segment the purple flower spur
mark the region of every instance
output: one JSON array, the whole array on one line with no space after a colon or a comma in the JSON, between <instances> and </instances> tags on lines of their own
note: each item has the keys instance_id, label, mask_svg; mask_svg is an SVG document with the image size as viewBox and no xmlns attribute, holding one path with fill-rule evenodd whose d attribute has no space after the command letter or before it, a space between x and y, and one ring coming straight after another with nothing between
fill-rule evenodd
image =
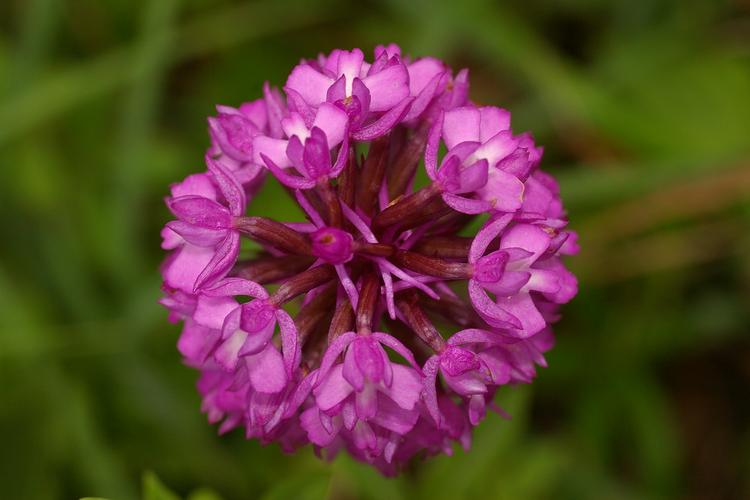
<instances>
[{"instance_id":1,"label":"purple flower spur","mask_svg":"<svg viewBox=\"0 0 750 500\"><path fill-rule=\"evenodd\" d=\"M387 474L396 474L411 458L453 452L455 441L468 450L473 429L489 409L504 413L492 400L499 387L531 382L553 342L550 324L559 318L558 308L577 293L577 279L565 267L561 257L578 252L576 233L568 230L556 180L538 168L543 152L528 133L513 134L508 110L476 105L468 99L468 71L454 72L435 58L410 59L392 45L377 48L370 63L359 49L339 50L303 62L292 70L282 92L265 84L262 98L234 107L217 106L217 115L208 119L211 145L205 157L206 169L174 184L165 202L175 217L162 231L164 249L170 251L161 269L164 281L162 302L171 321L184 323L177 347L188 365L200 371L198 386L208 418L222 433L241 426L247 437L277 443L289 453L311 442L317 453L331 460L341 449ZM305 214L303 221L278 221L263 216L264 207L253 203L253 197L272 177Z\"/></svg>"}]
</instances>

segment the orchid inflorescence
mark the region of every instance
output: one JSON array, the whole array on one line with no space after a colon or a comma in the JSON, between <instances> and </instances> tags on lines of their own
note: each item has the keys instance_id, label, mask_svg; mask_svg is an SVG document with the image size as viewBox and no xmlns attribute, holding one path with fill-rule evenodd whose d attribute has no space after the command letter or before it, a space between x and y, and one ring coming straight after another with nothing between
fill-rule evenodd
<instances>
[{"instance_id":1,"label":"orchid inflorescence","mask_svg":"<svg viewBox=\"0 0 750 500\"><path fill-rule=\"evenodd\" d=\"M478 106L468 101L468 71L453 72L441 61L428 57L410 60L392 45L376 48L373 63L365 62L362 50L338 50L301 63L292 70L282 92L265 84L262 98L234 107L217 106L218 115L208 119L211 143L205 159L207 170L173 185L165 203L176 217L162 230L163 248L171 252L162 267L164 295L160 302L170 310L170 321L184 321L178 347L188 365L201 371L198 386L208 418L223 432L243 426L247 437L280 444L288 452L312 442L317 452L331 459L341 449L391 475L413 457L452 452L454 442L469 448L472 428L481 421L488 407L503 412L492 401L499 386L530 382L554 341L549 324L558 319L558 307L576 295L577 281L560 259L577 251L576 234L568 230L556 180L538 168L543 153L527 132L516 136L510 128L510 112L494 106ZM304 212L306 221L279 221L245 212L270 173ZM423 162L427 180L421 188L415 180Z\"/></svg>"}]
</instances>

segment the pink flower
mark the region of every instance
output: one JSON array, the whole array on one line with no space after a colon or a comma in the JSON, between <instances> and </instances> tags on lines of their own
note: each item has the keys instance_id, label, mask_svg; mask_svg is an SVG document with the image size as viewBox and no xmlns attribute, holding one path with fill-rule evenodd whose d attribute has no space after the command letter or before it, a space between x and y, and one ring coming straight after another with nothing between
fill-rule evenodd
<instances>
[{"instance_id":1,"label":"pink flower","mask_svg":"<svg viewBox=\"0 0 750 500\"><path fill-rule=\"evenodd\" d=\"M223 433L242 426L246 438L278 443L286 453L311 443L320 456L330 459L343 452L392 476L415 457L452 453L456 442L468 451L473 430L489 408L506 415L492 400L508 384L531 383L553 342L551 325L560 319L561 306L577 294L577 278L564 266L564 258L578 251L577 234L570 230L556 180L539 169L543 151L528 134L513 135L508 110L475 106L468 100L468 70L455 72L438 59L403 57L398 45L377 46L373 62L366 62L362 50L336 50L293 68L282 93L265 84L262 98L236 107L217 106L218 115L208 119L212 144L206 158L207 170L172 186L167 205L176 218L162 229L162 247L170 252L161 268L164 294L160 301L169 311L169 321L184 323L176 345L186 364L200 371L198 386L208 418ZM247 215L247 201L270 179L279 182L305 218L281 222L268 217L263 207ZM413 184L423 157L429 184L416 190ZM481 216L484 226L474 235L466 229ZM455 290L467 286L468 301ZM446 340L441 332L459 330Z\"/></svg>"},{"instance_id":2,"label":"pink flower","mask_svg":"<svg viewBox=\"0 0 750 500\"><path fill-rule=\"evenodd\" d=\"M360 49L350 51L334 50L328 57L320 57L317 62L304 62L296 67L291 73L284 88L294 106L303 116L311 117L314 109L326 102L333 103L350 117L352 137L357 140L371 140L387 132L406 115L414 99L410 97L409 73L398 55L390 55L384 51L379 52L374 62L370 64L364 61L364 55Z\"/></svg>"},{"instance_id":3,"label":"pink flower","mask_svg":"<svg viewBox=\"0 0 750 500\"><path fill-rule=\"evenodd\" d=\"M282 128L288 139L276 139L265 136L257 136L254 141L254 149L255 161L268 167L279 181L290 187L301 189L310 189L318 182L336 177L344 167L348 152L349 139L347 130L348 120L346 113L331 104L323 103L318 110L309 129L300 114L294 112L282 120ZM335 162L331 161L331 150L341 143ZM282 169L292 166L299 175L291 175Z\"/></svg>"},{"instance_id":4,"label":"pink flower","mask_svg":"<svg viewBox=\"0 0 750 500\"><path fill-rule=\"evenodd\" d=\"M218 162L207 158L208 167L213 181L218 187L225 204L218 202L213 187L209 187L206 177L195 177L175 188L178 195L168 199L167 204L178 220L168 223L164 232L165 242L163 246L167 248L182 247L168 264L164 272L167 284L173 287L187 291L192 291L207 283L213 282L225 275L233 265L239 251L239 232L233 228L233 218L242 215L245 209L245 194L233 175ZM177 242L177 235L182 238L181 244ZM182 194L192 191L196 194Z\"/></svg>"},{"instance_id":5,"label":"pink flower","mask_svg":"<svg viewBox=\"0 0 750 500\"><path fill-rule=\"evenodd\" d=\"M243 360L249 381L254 390L264 393L277 393L283 390L287 383L291 379L299 360L296 332L292 318L282 309L273 304L264 288L256 283L238 278L227 278L202 291L193 319L199 323L221 331L220 341L213 355L217 363L227 371L236 371L239 362ZM271 342L277 324L279 325L283 356ZM241 304L236 301L236 296L245 296L254 299Z\"/></svg>"},{"instance_id":6,"label":"pink flower","mask_svg":"<svg viewBox=\"0 0 750 500\"><path fill-rule=\"evenodd\" d=\"M313 391L316 405L303 413L302 425L307 429L310 440L319 446L328 447L342 429L350 433L356 447L380 453L376 433L381 429L401 435L407 433L416 422L418 415L415 407L420 398L421 388L421 375L411 352L398 341L387 334L378 332L367 335L358 335L353 331L340 336L330 346L322 360ZM391 362L383 347L387 346L402 356L411 366ZM345 351L344 363L335 363L336 358Z\"/></svg>"},{"instance_id":7,"label":"pink flower","mask_svg":"<svg viewBox=\"0 0 750 500\"><path fill-rule=\"evenodd\" d=\"M409 96L414 99L407 114L403 117L403 121L408 122L416 119L422 115L435 98L440 96L445 90L450 80L450 70L443 62L435 58L425 57L413 61L405 60L404 62L408 74ZM375 58L390 57L401 57L401 48L394 44L390 44L386 47L378 46L375 50Z\"/></svg>"},{"instance_id":8,"label":"pink flower","mask_svg":"<svg viewBox=\"0 0 750 500\"><path fill-rule=\"evenodd\" d=\"M559 295L562 286L569 277L564 268L550 265L541 260L551 243L550 235L539 226L527 224L517 224L505 230L511 218L507 215L492 221L479 232L470 249L469 262L474 265L474 276L469 282L469 292L476 311L491 325L509 330L515 335L524 338L534 335L546 327L546 323L531 294L536 291L551 299L557 297L562 301L568 301L570 293ZM489 244L503 231L497 251L484 255ZM496 296L494 301L487 295L488 290Z\"/></svg>"}]
</instances>

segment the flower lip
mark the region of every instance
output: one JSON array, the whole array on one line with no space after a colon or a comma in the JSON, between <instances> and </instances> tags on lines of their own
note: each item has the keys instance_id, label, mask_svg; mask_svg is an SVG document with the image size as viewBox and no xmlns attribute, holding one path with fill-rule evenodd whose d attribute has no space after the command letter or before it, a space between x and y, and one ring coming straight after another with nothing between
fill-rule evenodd
<instances>
[{"instance_id":1,"label":"flower lip","mask_svg":"<svg viewBox=\"0 0 750 500\"><path fill-rule=\"evenodd\" d=\"M475 354L461 347L449 346L442 354L440 360L441 368L449 375L455 377L472 370L476 370L480 368L480 363Z\"/></svg>"},{"instance_id":2,"label":"flower lip","mask_svg":"<svg viewBox=\"0 0 750 500\"><path fill-rule=\"evenodd\" d=\"M336 265L348 262L353 257L353 238L351 234L343 230L331 227L324 227L317 230L310 235L312 243L312 254L328 263Z\"/></svg>"},{"instance_id":3,"label":"flower lip","mask_svg":"<svg viewBox=\"0 0 750 500\"><path fill-rule=\"evenodd\" d=\"M482 283L494 283L500 280L506 268L509 258L508 252L502 251L496 251L479 259L474 265L474 273L473 278Z\"/></svg>"},{"instance_id":4,"label":"flower lip","mask_svg":"<svg viewBox=\"0 0 750 500\"><path fill-rule=\"evenodd\" d=\"M274 308L264 300L257 300L241 305L241 314L240 325L243 330L248 333L252 333L259 332L265 328L273 321L274 315Z\"/></svg>"}]
</instances>

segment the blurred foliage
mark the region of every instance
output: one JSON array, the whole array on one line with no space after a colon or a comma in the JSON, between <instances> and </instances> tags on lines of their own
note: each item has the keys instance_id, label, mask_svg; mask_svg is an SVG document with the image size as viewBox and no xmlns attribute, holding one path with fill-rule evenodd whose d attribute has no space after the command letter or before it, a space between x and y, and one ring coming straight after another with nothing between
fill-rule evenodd
<instances>
[{"instance_id":1,"label":"blurred foliage","mask_svg":"<svg viewBox=\"0 0 750 500\"><path fill-rule=\"evenodd\" d=\"M745 0L527 0L523 2L390 0L347 3L340 0L236 2L213 0L6 0L0 3L0 406L0 497L12 499L74 498L90 495L119 499L139 498L142 471L153 470L173 490L190 498L340 499L473 498L543 499L750 498L750 52L750 4ZM181 365L174 346L177 332L158 305L159 228L168 217L161 203L169 184L200 168L207 139L205 119L215 103L235 104L257 97L264 79L278 86L298 59L337 47L371 47L392 40L414 55L434 54L472 71L473 99L510 108L516 130L532 130L546 149L544 165L560 178L573 227L581 233L582 254L572 261L582 289L557 328L559 342L534 386L508 390L498 397L514 418L508 422L493 414L477 429L473 451L423 462L390 481L342 456L329 466L305 450L293 456L243 440L239 433L219 438L201 415L192 371ZM258 209L278 217L292 217L291 207L272 189L256 200ZM178 498L149 472L143 481L145 499Z\"/></svg>"}]
</instances>

